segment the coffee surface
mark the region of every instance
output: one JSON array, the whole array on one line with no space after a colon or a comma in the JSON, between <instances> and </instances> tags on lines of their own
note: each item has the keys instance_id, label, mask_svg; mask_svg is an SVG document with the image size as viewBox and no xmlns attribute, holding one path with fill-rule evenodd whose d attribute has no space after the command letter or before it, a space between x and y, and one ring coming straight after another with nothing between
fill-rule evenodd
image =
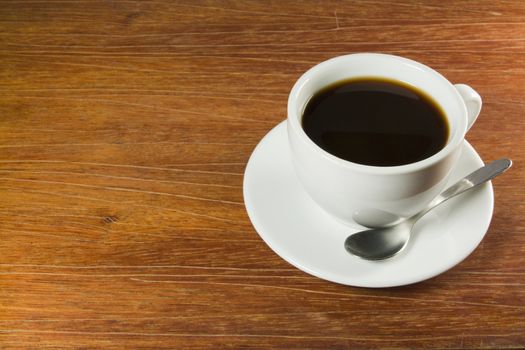
<instances>
[{"instance_id":1,"label":"coffee surface","mask_svg":"<svg viewBox=\"0 0 525 350\"><path fill-rule=\"evenodd\" d=\"M444 113L439 105L424 93L405 83L378 78L358 78L335 83L324 88L311 97L305 108L302 119L303 128L308 136L319 146L326 151L338 157L351 162L374 166L399 166L419 161L429 157L440 151L446 145L449 134L449 127Z\"/></svg>"}]
</instances>

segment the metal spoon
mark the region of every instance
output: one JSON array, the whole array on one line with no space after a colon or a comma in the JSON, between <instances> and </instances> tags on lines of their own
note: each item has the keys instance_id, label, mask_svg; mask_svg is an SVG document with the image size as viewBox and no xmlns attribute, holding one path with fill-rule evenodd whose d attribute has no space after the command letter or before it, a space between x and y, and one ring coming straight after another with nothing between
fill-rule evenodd
<instances>
[{"instance_id":1,"label":"metal spoon","mask_svg":"<svg viewBox=\"0 0 525 350\"><path fill-rule=\"evenodd\" d=\"M384 227L375 228L357 232L349 236L345 241L345 249L352 254L368 260L382 260L393 256L401 251L407 244L410 238L412 229L415 223L428 212L437 206L451 198L475 187L499 175L509 168L512 164L511 159L500 159L480 168L456 183L443 192L430 203L425 209L411 217L399 223Z\"/></svg>"}]
</instances>

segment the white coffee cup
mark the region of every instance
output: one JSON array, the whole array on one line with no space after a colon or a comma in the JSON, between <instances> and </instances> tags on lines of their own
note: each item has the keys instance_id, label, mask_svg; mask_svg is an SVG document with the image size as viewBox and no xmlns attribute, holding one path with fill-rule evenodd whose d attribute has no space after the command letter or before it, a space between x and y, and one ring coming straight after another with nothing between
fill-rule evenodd
<instances>
[{"instance_id":1,"label":"white coffee cup","mask_svg":"<svg viewBox=\"0 0 525 350\"><path fill-rule=\"evenodd\" d=\"M332 58L313 67L302 75L292 88L288 101L287 128L293 163L299 180L307 192L320 207L348 225L380 226L417 213L442 191L452 170L459 158L465 134L474 123L480 111L482 103L480 95L470 87L463 84L452 84L436 71L418 62L397 56L372 53L359 53ZM431 96L440 106L445 113L450 130L448 141L443 149L426 159L406 165L396 166L371 166L354 163L337 157L325 151L312 141L303 130L301 120L304 109L308 101L317 91L335 82L356 77L381 77L400 81L413 86Z\"/></svg>"}]
</instances>

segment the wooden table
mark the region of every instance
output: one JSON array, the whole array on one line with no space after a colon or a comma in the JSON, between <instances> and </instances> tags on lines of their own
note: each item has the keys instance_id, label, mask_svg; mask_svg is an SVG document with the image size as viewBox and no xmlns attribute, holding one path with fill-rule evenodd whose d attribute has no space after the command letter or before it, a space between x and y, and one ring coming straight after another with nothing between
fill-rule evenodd
<instances>
[{"instance_id":1,"label":"wooden table","mask_svg":"<svg viewBox=\"0 0 525 350\"><path fill-rule=\"evenodd\" d=\"M227 348L336 349L381 347L398 348L502 348L525 347L525 134L525 3L521 1L410 1L394 3L387 1L272 1L62 1L19 0L0 2L0 348L97 348L212 349ZM362 289L333 284L305 274L282 260L262 242L250 223L243 204L242 183L246 162L258 141L286 116L287 95L295 80L309 67L333 56L362 51L392 53L418 60L444 73L451 81L471 84L484 97L484 109L468 138L485 161L507 156L516 162L511 171L494 181L495 213L487 236L471 256L450 271L420 284L390 289Z\"/></svg>"}]
</instances>

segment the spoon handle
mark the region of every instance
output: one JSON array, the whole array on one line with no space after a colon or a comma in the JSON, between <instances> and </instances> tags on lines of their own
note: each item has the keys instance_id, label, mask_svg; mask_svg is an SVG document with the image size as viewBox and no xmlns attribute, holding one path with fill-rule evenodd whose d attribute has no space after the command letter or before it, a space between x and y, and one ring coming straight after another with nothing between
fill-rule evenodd
<instances>
[{"instance_id":1,"label":"spoon handle","mask_svg":"<svg viewBox=\"0 0 525 350\"><path fill-rule=\"evenodd\" d=\"M511 167L512 163L510 159L503 158L492 162L480 168L457 182L439 195L428 205L426 209L422 211L419 217L423 215L431 209L447 200L468 190L494 178Z\"/></svg>"}]
</instances>

